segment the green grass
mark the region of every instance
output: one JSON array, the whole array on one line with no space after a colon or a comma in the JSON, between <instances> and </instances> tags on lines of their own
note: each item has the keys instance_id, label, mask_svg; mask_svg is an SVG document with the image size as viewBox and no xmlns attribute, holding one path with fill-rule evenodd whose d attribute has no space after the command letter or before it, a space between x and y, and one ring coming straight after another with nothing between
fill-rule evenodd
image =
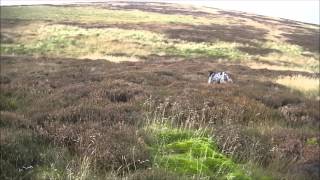
<instances>
[{"instance_id":1,"label":"green grass","mask_svg":"<svg viewBox=\"0 0 320 180\"><path fill-rule=\"evenodd\" d=\"M245 54L235 48L239 45L236 43L218 42L214 43L198 43L190 42L174 39L168 39L165 35L148 31L140 30L128 30L116 28L111 28L99 29L95 28L89 29L64 25L49 25L45 26L41 26L36 32L37 35L30 41L22 38L17 40L13 43L5 44L1 45L1 54L8 54L29 55L38 56L65 57L81 58L106 59L111 55L120 54L131 57L129 56L145 57L152 54L163 54L175 56L180 56L188 58L203 57L207 57L224 58L234 60L239 60L246 57L246 54Z\"/></svg>"},{"instance_id":2,"label":"green grass","mask_svg":"<svg viewBox=\"0 0 320 180\"><path fill-rule=\"evenodd\" d=\"M319 145L318 141L316 137L311 137L313 138L308 138L306 142L306 144L311 145Z\"/></svg>"},{"instance_id":3,"label":"green grass","mask_svg":"<svg viewBox=\"0 0 320 180\"><path fill-rule=\"evenodd\" d=\"M1 93L0 96L0 109L1 111L5 110L9 111L16 110L18 107L18 101L16 97L14 97L9 93Z\"/></svg>"},{"instance_id":4,"label":"green grass","mask_svg":"<svg viewBox=\"0 0 320 180\"><path fill-rule=\"evenodd\" d=\"M303 47L285 42L281 41L268 41L264 42L252 41L258 44L258 48L265 49L271 49L278 52L273 52L269 54L252 56L251 59L257 59L256 63L257 62L264 61L269 63L269 64L261 65L261 68L265 68L277 70L278 69L298 70L300 71L319 72L319 54L306 51ZM312 56L304 56L305 52L314 55ZM270 67L270 64L275 64L272 66L274 67Z\"/></svg>"},{"instance_id":5,"label":"green grass","mask_svg":"<svg viewBox=\"0 0 320 180\"><path fill-rule=\"evenodd\" d=\"M222 179L250 179L237 164L232 161L231 159L220 153L213 139L203 133L199 134L195 131L190 130L178 129L170 127L156 125L152 125L146 129L151 131L155 139L151 145L154 156L154 166L173 171L177 173Z\"/></svg>"},{"instance_id":6,"label":"green grass","mask_svg":"<svg viewBox=\"0 0 320 180\"><path fill-rule=\"evenodd\" d=\"M1 18L6 19L40 20L65 21L83 22L90 23L115 23L113 22L122 23L157 23L166 24L179 23L196 25L199 24L210 24L211 21L209 19L201 17L194 17L190 15L170 15L157 13L147 12L136 10L110 10L102 8L92 7L65 7L43 6L15 6L11 7L1 7Z\"/></svg>"},{"instance_id":7,"label":"green grass","mask_svg":"<svg viewBox=\"0 0 320 180\"><path fill-rule=\"evenodd\" d=\"M93 56L97 54L102 58L107 55L118 53L124 53L130 55L148 55L144 50L136 51L140 47L139 43L145 41L149 41L157 36L154 34L143 31L125 30L113 28L107 29L86 29L69 26L56 25L54 26L47 26L40 28L37 32L38 36L28 43L23 40L19 40L14 44L4 44L2 47L2 53L7 54L16 54L39 55L58 57L70 57ZM123 48L123 43L124 43L127 48Z\"/></svg>"},{"instance_id":8,"label":"green grass","mask_svg":"<svg viewBox=\"0 0 320 180\"><path fill-rule=\"evenodd\" d=\"M296 55L301 55L303 52L304 51L302 47L297 45L293 45L289 43L281 42L274 42L270 41L262 44L262 48L268 48L281 51L282 53L286 53L286 54L295 56Z\"/></svg>"},{"instance_id":9,"label":"green grass","mask_svg":"<svg viewBox=\"0 0 320 180\"><path fill-rule=\"evenodd\" d=\"M188 58L207 57L224 58L232 60L237 60L246 59L248 56L244 53L236 49L236 48L238 44L236 43L219 42L211 43L202 43L184 42L180 42L182 43L177 43L173 45L166 48L166 52L169 54L173 55L182 56Z\"/></svg>"}]
</instances>

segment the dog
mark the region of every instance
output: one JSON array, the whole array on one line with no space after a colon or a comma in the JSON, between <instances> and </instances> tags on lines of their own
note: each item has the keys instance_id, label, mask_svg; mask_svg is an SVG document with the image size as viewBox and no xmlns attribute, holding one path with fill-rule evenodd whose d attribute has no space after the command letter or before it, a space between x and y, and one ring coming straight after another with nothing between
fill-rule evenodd
<instances>
[{"instance_id":1,"label":"dog","mask_svg":"<svg viewBox=\"0 0 320 180\"><path fill-rule=\"evenodd\" d=\"M233 82L229 75L225 72L215 72L209 71L209 77L208 82L209 84L214 83L219 83L217 84L224 83L231 83Z\"/></svg>"}]
</instances>

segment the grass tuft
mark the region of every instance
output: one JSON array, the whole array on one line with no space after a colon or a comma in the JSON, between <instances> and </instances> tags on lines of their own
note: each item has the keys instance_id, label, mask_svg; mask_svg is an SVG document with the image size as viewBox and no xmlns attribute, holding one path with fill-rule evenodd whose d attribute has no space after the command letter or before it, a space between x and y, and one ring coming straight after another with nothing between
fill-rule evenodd
<instances>
[{"instance_id":1,"label":"grass tuft","mask_svg":"<svg viewBox=\"0 0 320 180\"><path fill-rule=\"evenodd\" d=\"M13 97L9 94L1 93L0 96L0 109L1 111L8 110L10 111L15 110L19 107L18 106L17 98Z\"/></svg>"}]
</instances>

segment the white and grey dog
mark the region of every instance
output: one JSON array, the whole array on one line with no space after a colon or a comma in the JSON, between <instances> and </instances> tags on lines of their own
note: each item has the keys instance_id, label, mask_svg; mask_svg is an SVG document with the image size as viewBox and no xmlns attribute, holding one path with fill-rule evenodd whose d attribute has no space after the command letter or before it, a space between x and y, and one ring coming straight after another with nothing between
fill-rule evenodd
<instances>
[{"instance_id":1,"label":"white and grey dog","mask_svg":"<svg viewBox=\"0 0 320 180\"><path fill-rule=\"evenodd\" d=\"M231 83L233 82L232 80L226 72L214 72L210 71L209 73L209 77L208 81L209 85L211 83L227 83L227 82Z\"/></svg>"}]
</instances>

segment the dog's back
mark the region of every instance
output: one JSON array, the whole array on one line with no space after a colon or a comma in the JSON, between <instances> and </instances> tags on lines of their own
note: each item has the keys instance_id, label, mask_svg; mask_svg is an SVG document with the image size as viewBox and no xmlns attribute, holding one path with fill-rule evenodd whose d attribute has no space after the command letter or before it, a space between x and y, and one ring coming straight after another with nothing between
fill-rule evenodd
<instances>
[{"instance_id":1,"label":"dog's back","mask_svg":"<svg viewBox=\"0 0 320 180\"><path fill-rule=\"evenodd\" d=\"M208 81L209 85L211 83L221 83L232 82L232 80L226 72L215 72L217 73L210 71L209 73L209 77Z\"/></svg>"}]
</instances>

